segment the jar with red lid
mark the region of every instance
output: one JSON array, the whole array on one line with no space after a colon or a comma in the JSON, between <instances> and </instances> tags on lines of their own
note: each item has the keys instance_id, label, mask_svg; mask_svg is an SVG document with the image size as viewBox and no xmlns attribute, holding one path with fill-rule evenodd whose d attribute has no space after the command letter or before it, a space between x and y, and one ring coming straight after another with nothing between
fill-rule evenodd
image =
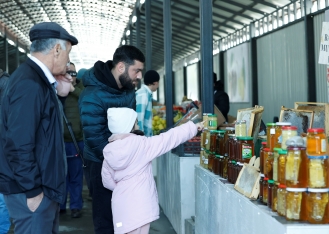
<instances>
[{"instance_id":1,"label":"jar with red lid","mask_svg":"<svg viewBox=\"0 0 329 234\"><path fill-rule=\"evenodd\" d=\"M282 138L282 127L286 126L287 127L291 126L291 123L289 122L276 122L275 131L275 146L273 147L277 148L281 148Z\"/></svg>"},{"instance_id":2,"label":"jar with red lid","mask_svg":"<svg viewBox=\"0 0 329 234\"><path fill-rule=\"evenodd\" d=\"M307 148L307 154L310 155L317 156L321 156L326 155L326 137L323 128L312 128L308 130L306 142Z\"/></svg>"},{"instance_id":3,"label":"jar with red lid","mask_svg":"<svg viewBox=\"0 0 329 234\"><path fill-rule=\"evenodd\" d=\"M260 157L260 173L263 174L264 174L264 166L263 168L264 164L264 148L266 148L266 146L267 142L261 142L262 145L260 149L260 155L259 153Z\"/></svg>"},{"instance_id":4,"label":"jar with red lid","mask_svg":"<svg viewBox=\"0 0 329 234\"><path fill-rule=\"evenodd\" d=\"M286 163L285 168L285 178L286 186L292 188L305 188L309 185L307 183L308 173L308 160L306 154L306 148L304 147L297 147L289 146L287 149Z\"/></svg>"},{"instance_id":5,"label":"jar with red lid","mask_svg":"<svg viewBox=\"0 0 329 234\"><path fill-rule=\"evenodd\" d=\"M281 150L279 151L278 166L278 181L281 185L285 185L286 184L285 179L285 172L286 162L287 150Z\"/></svg>"},{"instance_id":6,"label":"jar with red lid","mask_svg":"<svg viewBox=\"0 0 329 234\"><path fill-rule=\"evenodd\" d=\"M267 205L268 199L268 178L266 177L264 177L263 182L263 204Z\"/></svg>"},{"instance_id":7,"label":"jar with red lid","mask_svg":"<svg viewBox=\"0 0 329 234\"><path fill-rule=\"evenodd\" d=\"M265 124L267 125L266 134L267 132L267 148L271 148L269 149L273 150L275 143L275 128L276 124L274 123L269 123Z\"/></svg>"},{"instance_id":8,"label":"jar with red lid","mask_svg":"<svg viewBox=\"0 0 329 234\"><path fill-rule=\"evenodd\" d=\"M281 216L285 216L286 208L286 186L282 184L280 184L278 185L277 196L277 213Z\"/></svg>"},{"instance_id":9,"label":"jar with red lid","mask_svg":"<svg viewBox=\"0 0 329 234\"><path fill-rule=\"evenodd\" d=\"M264 158L263 156L263 162L261 162L263 165L263 173L265 176L266 172L266 164L269 153L270 152L271 152L269 148L264 148L263 151L264 151L263 154Z\"/></svg>"},{"instance_id":10,"label":"jar with red lid","mask_svg":"<svg viewBox=\"0 0 329 234\"><path fill-rule=\"evenodd\" d=\"M266 176L269 180L273 180L273 168L274 156L274 152L270 150L270 151L265 152L267 153L267 158L265 164L266 165L264 175L265 173L265 178ZM268 147L267 149L269 149Z\"/></svg>"},{"instance_id":11,"label":"jar with red lid","mask_svg":"<svg viewBox=\"0 0 329 234\"><path fill-rule=\"evenodd\" d=\"M283 126L282 128L282 132L281 136L282 136L281 148L283 149L287 149L286 141L290 138L294 136L297 136L297 127L295 126Z\"/></svg>"}]
</instances>

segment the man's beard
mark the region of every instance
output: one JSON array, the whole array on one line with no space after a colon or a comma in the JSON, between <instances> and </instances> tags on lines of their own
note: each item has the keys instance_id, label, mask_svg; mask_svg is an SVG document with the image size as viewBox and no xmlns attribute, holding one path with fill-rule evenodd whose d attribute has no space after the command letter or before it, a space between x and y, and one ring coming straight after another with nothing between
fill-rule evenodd
<instances>
[{"instance_id":1,"label":"man's beard","mask_svg":"<svg viewBox=\"0 0 329 234\"><path fill-rule=\"evenodd\" d=\"M129 76L128 72L126 70L124 73L119 76L119 80L124 89L132 90L135 89L135 85L134 85L132 80Z\"/></svg>"}]
</instances>

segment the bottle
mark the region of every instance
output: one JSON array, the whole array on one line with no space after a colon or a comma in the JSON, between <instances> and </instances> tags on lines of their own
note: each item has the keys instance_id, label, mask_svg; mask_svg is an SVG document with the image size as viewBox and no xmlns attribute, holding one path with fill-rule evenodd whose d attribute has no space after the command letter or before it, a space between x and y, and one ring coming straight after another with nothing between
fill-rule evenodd
<instances>
[{"instance_id":1,"label":"bottle","mask_svg":"<svg viewBox=\"0 0 329 234\"><path fill-rule=\"evenodd\" d=\"M272 205L273 199L272 201L273 196L272 198L273 193L272 193L274 182L273 180L268 180L268 186L267 201L267 206L271 209L272 209Z\"/></svg>"},{"instance_id":2,"label":"bottle","mask_svg":"<svg viewBox=\"0 0 329 234\"><path fill-rule=\"evenodd\" d=\"M263 188L264 174L260 174L259 187L259 202L263 203Z\"/></svg>"},{"instance_id":3,"label":"bottle","mask_svg":"<svg viewBox=\"0 0 329 234\"><path fill-rule=\"evenodd\" d=\"M288 188L287 186L286 191L287 191L286 198L286 219L288 220L301 221L299 220L306 221L307 219L307 215L306 198L307 200L306 193L307 189L305 188Z\"/></svg>"},{"instance_id":4,"label":"bottle","mask_svg":"<svg viewBox=\"0 0 329 234\"><path fill-rule=\"evenodd\" d=\"M285 216L286 208L286 186L282 184L280 184L278 185L277 196L277 213L281 216Z\"/></svg>"},{"instance_id":5,"label":"bottle","mask_svg":"<svg viewBox=\"0 0 329 234\"><path fill-rule=\"evenodd\" d=\"M297 136L297 127L295 126L283 126L282 129L282 137L281 148L285 150L286 149L287 149L286 141L290 138L294 136Z\"/></svg>"},{"instance_id":6,"label":"bottle","mask_svg":"<svg viewBox=\"0 0 329 234\"><path fill-rule=\"evenodd\" d=\"M297 147L289 146L287 149L286 163L285 174L286 186L292 188L306 188L307 186L308 170L307 171L308 166L306 152L306 148L304 147Z\"/></svg>"},{"instance_id":7,"label":"bottle","mask_svg":"<svg viewBox=\"0 0 329 234\"><path fill-rule=\"evenodd\" d=\"M325 188L329 187L327 177L327 173L328 167L327 169L328 161L328 156L314 156L308 155L308 177L307 184L308 182L308 187L313 188Z\"/></svg>"},{"instance_id":8,"label":"bottle","mask_svg":"<svg viewBox=\"0 0 329 234\"><path fill-rule=\"evenodd\" d=\"M328 203L328 196L329 188L325 188L319 189L310 188L308 189L307 200L307 220L309 223L316 224L323 224L326 222L325 217L326 208Z\"/></svg>"},{"instance_id":9,"label":"bottle","mask_svg":"<svg viewBox=\"0 0 329 234\"><path fill-rule=\"evenodd\" d=\"M268 199L268 178L266 177L264 177L263 182L263 204L267 205Z\"/></svg>"},{"instance_id":10,"label":"bottle","mask_svg":"<svg viewBox=\"0 0 329 234\"><path fill-rule=\"evenodd\" d=\"M265 165L266 165L264 175L265 173L265 178L266 176L269 180L273 180L273 166L274 156L273 151L267 151L266 154L267 152L267 157ZM267 149L269 149L268 147Z\"/></svg>"},{"instance_id":11,"label":"bottle","mask_svg":"<svg viewBox=\"0 0 329 234\"><path fill-rule=\"evenodd\" d=\"M275 146L273 147L277 148L281 148L282 138L282 127L284 126L288 127L291 126L291 123L287 122L276 122L275 131Z\"/></svg>"},{"instance_id":12,"label":"bottle","mask_svg":"<svg viewBox=\"0 0 329 234\"><path fill-rule=\"evenodd\" d=\"M263 174L264 174L264 148L266 148L266 146L267 142L263 142L261 143L262 145L260 149L260 173Z\"/></svg>"},{"instance_id":13,"label":"bottle","mask_svg":"<svg viewBox=\"0 0 329 234\"><path fill-rule=\"evenodd\" d=\"M313 128L308 130L306 142L307 148L307 153L308 155L317 156L321 156L326 155L326 137L323 128Z\"/></svg>"},{"instance_id":14,"label":"bottle","mask_svg":"<svg viewBox=\"0 0 329 234\"><path fill-rule=\"evenodd\" d=\"M279 150L278 167L278 181L281 185L285 185L286 184L285 179L285 170L286 162L287 150L281 150L280 152Z\"/></svg>"},{"instance_id":15,"label":"bottle","mask_svg":"<svg viewBox=\"0 0 329 234\"><path fill-rule=\"evenodd\" d=\"M274 158L273 161L273 179L274 181L278 181L278 165L279 151L281 151L281 149L279 148L274 148L273 151L274 149L273 158Z\"/></svg>"},{"instance_id":16,"label":"bottle","mask_svg":"<svg viewBox=\"0 0 329 234\"><path fill-rule=\"evenodd\" d=\"M266 129L267 135L267 148L270 148L271 152L273 150L275 143L275 125L276 127L275 123L267 123L267 131Z\"/></svg>"}]
</instances>

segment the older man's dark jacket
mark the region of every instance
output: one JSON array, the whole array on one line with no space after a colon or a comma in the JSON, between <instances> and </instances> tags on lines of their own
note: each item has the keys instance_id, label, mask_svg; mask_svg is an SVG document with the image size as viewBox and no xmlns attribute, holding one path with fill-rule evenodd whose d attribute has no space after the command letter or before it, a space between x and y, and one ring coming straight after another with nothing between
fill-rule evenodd
<instances>
[{"instance_id":1,"label":"older man's dark jacket","mask_svg":"<svg viewBox=\"0 0 329 234\"><path fill-rule=\"evenodd\" d=\"M2 103L1 109L2 115L2 124L0 127L0 193L7 194L25 193L28 199L34 197L43 191L45 196L61 204L64 200L65 186L65 170L63 132L60 107L54 90L41 68L31 60L27 59L25 63L21 64L11 76L8 83Z\"/></svg>"}]
</instances>

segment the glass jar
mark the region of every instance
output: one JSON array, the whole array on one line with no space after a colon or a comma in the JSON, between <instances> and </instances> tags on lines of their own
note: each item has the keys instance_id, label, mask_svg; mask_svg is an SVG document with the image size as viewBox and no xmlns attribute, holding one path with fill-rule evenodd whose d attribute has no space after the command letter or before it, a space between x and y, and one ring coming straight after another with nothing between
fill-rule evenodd
<instances>
[{"instance_id":1,"label":"glass jar","mask_svg":"<svg viewBox=\"0 0 329 234\"><path fill-rule=\"evenodd\" d=\"M326 137L323 128L313 128L308 130L306 142L307 148L307 154L310 155L317 156L321 156L326 155Z\"/></svg>"},{"instance_id":2,"label":"glass jar","mask_svg":"<svg viewBox=\"0 0 329 234\"><path fill-rule=\"evenodd\" d=\"M235 126L235 134L238 138L239 137L247 136L247 130L246 121L244 120L240 120L242 121L236 121Z\"/></svg>"},{"instance_id":3,"label":"glass jar","mask_svg":"<svg viewBox=\"0 0 329 234\"><path fill-rule=\"evenodd\" d=\"M280 152L279 150L278 167L278 181L281 185L285 185L286 184L285 179L285 172L286 162L287 150L281 150Z\"/></svg>"},{"instance_id":4,"label":"glass jar","mask_svg":"<svg viewBox=\"0 0 329 234\"><path fill-rule=\"evenodd\" d=\"M272 205L271 207L272 211L276 212L277 210L277 192L279 183L278 182L274 182L272 189Z\"/></svg>"},{"instance_id":5,"label":"glass jar","mask_svg":"<svg viewBox=\"0 0 329 234\"><path fill-rule=\"evenodd\" d=\"M280 184L278 185L277 196L277 213L281 216L285 216L286 208L286 186L282 184Z\"/></svg>"},{"instance_id":6,"label":"glass jar","mask_svg":"<svg viewBox=\"0 0 329 234\"><path fill-rule=\"evenodd\" d=\"M211 171L213 170L213 164L215 156L216 155L212 152L210 152L208 156L208 170Z\"/></svg>"},{"instance_id":7,"label":"glass jar","mask_svg":"<svg viewBox=\"0 0 329 234\"><path fill-rule=\"evenodd\" d=\"M266 130L267 136L267 148L271 148L269 149L273 150L275 143L275 125L276 127L275 123L268 123L266 124L267 128Z\"/></svg>"},{"instance_id":8,"label":"glass jar","mask_svg":"<svg viewBox=\"0 0 329 234\"><path fill-rule=\"evenodd\" d=\"M268 178L266 177L264 177L263 182L263 204L267 205L268 199Z\"/></svg>"},{"instance_id":9,"label":"glass jar","mask_svg":"<svg viewBox=\"0 0 329 234\"><path fill-rule=\"evenodd\" d=\"M281 148L282 138L282 127L286 126L287 127L291 126L291 123L287 122L276 122L275 131L275 146L273 147L277 148Z\"/></svg>"},{"instance_id":10,"label":"glass jar","mask_svg":"<svg viewBox=\"0 0 329 234\"><path fill-rule=\"evenodd\" d=\"M271 210L272 208L272 194L273 196L272 192L274 184L274 181L272 180L268 180L268 186L267 201L267 205Z\"/></svg>"},{"instance_id":11,"label":"glass jar","mask_svg":"<svg viewBox=\"0 0 329 234\"><path fill-rule=\"evenodd\" d=\"M251 158L254 154L254 146L253 137L239 137L238 140L240 149L239 147L239 149L240 161L242 163L249 163L249 162Z\"/></svg>"},{"instance_id":12,"label":"glass jar","mask_svg":"<svg viewBox=\"0 0 329 234\"><path fill-rule=\"evenodd\" d=\"M224 161L224 156L220 155L219 164L219 176L222 177L223 177L223 171L224 163L223 165Z\"/></svg>"},{"instance_id":13,"label":"glass jar","mask_svg":"<svg viewBox=\"0 0 329 234\"><path fill-rule=\"evenodd\" d=\"M225 144L224 138L225 136L225 131L223 130L217 130L216 133L217 134L216 139L216 154L218 154L224 156Z\"/></svg>"},{"instance_id":14,"label":"glass jar","mask_svg":"<svg viewBox=\"0 0 329 234\"><path fill-rule=\"evenodd\" d=\"M220 162L219 162L220 160L219 155L215 155L214 159L213 160L212 172L216 175L219 175L219 170L220 164L219 166Z\"/></svg>"},{"instance_id":15,"label":"glass jar","mask_svg":"<svg viewBox=\"0 0 329 234\"><path fill-rule=\"evenodd\" d=\"M206 137L208 129L206 128L205 127L201 134L201 147L204 148L206 147Z\"/></svg>"},{"instance_id":16,"label":"glass jar","mask_svg":"<svg viewBox=\"0 0 329 234\"><path fill-rule=\"evenodd\" d=\"M286 141L290 138L294 136L297 136L297 127L295 126L283 126L282 129L282 137L281 148L283 149L287 149Z\"/></svg>"},{"instance_id":17,"label":"glass jar","mask_svg":"<svg viewBox=\"0 0 329 234\"><path fill-rule=\"evenodd\" d=\"M305 188L291 188L287 187L286 190L287 191L286 196L286 216L285 216L287 220L293 220L297 221L301 220L306 221L307 219L307 210L306 203L307 205L306 198L307 200L306 193L307 189Z\"/></svg>"},{"instance_id":18,"label":"glass jar","mask_svg":"<svg viewBox=\"0 0 329 234\"><path fill-rule=\"evenodd\" d=\"M264 148L266 148L266 146L267 142L263 142L261 143L262 145L260 149L260 173L263 174L264 174Z\"/></svg>"},{"instance_id":19,"label":"glass jar","mask_svg":"<svg viewBox=\"0 0 329 234\"><path fill-rule=\"evenodd\" d=\"M265 176L266 177L270 180L273 180L273 167L274 155L272 150L271 152L269 148L265 148L269 150L267 151L266 152L267 156L266 159L265 166L266 164L264 172Z\"/></svg>"},{"instance_id":20,"label":"glass jar","mask_svg":"<svg viewBox=\"0 0 329 234\"><path fill-rule=\"evenodd\" d=\"M205 135L205 146L206 150L208 150L209 152L210 148L210 130L209 129L205 129L206 134Z\"/></svg>"},{"instance_id":21,"label":"glass jar","mask_svg":"<svg viewBox=\"0 0 329 234\"><path fill-rule=\"evenodd\" d=\"M227 179L228 175L228 157L229 156L225 155L223 161L223 173L222 177L225 179Z\"/></svg>"},{"instance_id":22,"label":"glass jar","mask_svg":"<svg viewBox=\"0 0 329 234\"><path fill-rule=\"evenodd\" d=\"M200 166L203 167L204 167L204 161L205 157L204 154L204 150L205 149L201 148L200 153Z\"/></svg>"},{"instance_id":23,"label":"glass jar","mask_svg":"<svg viewBox=\"0 0 329 234\"><path fill-rule=\"evenodd\" d=\"M268 148L264 148L263 151L263 163L262 161L263 167L263 172L265 176L266 173L266 164L268 155L270 151L270 149Z\"/></svg>"},{"instance_id":24,"label":"glass jar","mask_svg":"<svg viewBox=\"0 0 329 234\"><path fill-rule=\"evenodd\" d=\"M274 181L278 181L278 165L279 151L281 151L281 149L279 148L274 148L273 151L274 149L273 158L274 158L273 161L273 179Z\"/></svg>"},{"instance_id":25,"label":"glass jar","mask_svg":"<svg viewBox=\"0 0 329 234\"><path fill-rule=\"evenodd\" d=\"M264 174L260 174L259 187L259 202L263 203L263 188Z\"/></svg>"},{"instance_id":26,"label":"glass jar","mask_svg":"<svg viewBox=\"0 0 329 234\"><path fill-rule=\"evenodd\" d=\"M217 115L213 114L209 115L208 116L208 129L211 130L217 130Z\"/></svg>"},{"instance_id":27,"label":"glass jar","mask_svg":"<svg viewBox=\"0 0 329 234\"><path fill-rule=\"evenodd\" d=\"M228 134L229 139L228 140L228 152L229 160L233 160L235 157L235 135L233 134Z\"/></svg>"},{"instance_id":28,"label":"glass jar","mask_svg":"<svg viewBox=\"0 0 329 234\"><path fill-rule=\"evenodd\" d=\"M209 122L208 117L209 113L203 113L203 119L204 125L204 129L207 128L208 128L208 120Z\"/></svg>"},{"instance_id":29,"label":"glass jar","mask_svg":"<svg viewBox=\"0 0 329 234\"><path fill-rule=\"evenodd\" d=\"M230 134L234 134L235 131L233 127L226 127L225 131L224 140L224 156L229 154L229 136Z\"/></svg>"},{"instance_id":30,"label":"glass jar","mask_svg":"<svg viewBox=\"0 0 329 234\"><path fill-rule=\"evenodd\" d=\"M216 149L216 143L217 131L213 130L211 130L210 133L210 146L209 150L214 153L215 153Z\"/></svg>"},{"instance_id":31,"label":"glass jar","mask_svg":"<svg viewBox=\"0 0 329 234\"><path fill-rule=\"evenodd\" d=\"M231 183L233 183L233 170L235 163L235 161L233 160L231 161L229 161L228 166L228 181Z\"/></svg>"},{"instance_id":32,"label":"glass jar","mask_svg":"<svg viewBox=\"0 0 329 234\"><path fill-rule=\"evenodd\" d=\"M308 182L308 187L313 188L325 188L329 187L327 177L327 166L328 156L312 156L308 155Z\"/></svg>"},{"instance_id":33,"label":"glass jar","mask_svg":"<svg viewBox=\"0 0 329 234\"><path fill-rule=\"evenodd\" d=\"M303 188L307 187L308 169L307 171L308 166L307 163L306 148L304 147L297 147L289 146L287 149L286 163L285 170L285 178L286 186L292 188Z\"/></svg>"},{"instance_id":34,"label":"glass jar","mask_svg":"<svg viewBox=\"0 0 329 234\"><path fill-rule=\"evenodd\" d=\"M322 224L326 223L325 217L326 209L328 202L328 196L329 188L318 189L310 188L308 189L307 202L307 221L313 224Z\"/></svg>"},{"instance_id":35,"label":"glass jar","mask_svg":"<svg viewBox=\"0 0 329 234\"><path fill-rule=\"evenodd\" d=\"M208 160L209 152L210 151L204 150L204 168L207 169L208 169Z\"/></svg>"}]
</instances>

